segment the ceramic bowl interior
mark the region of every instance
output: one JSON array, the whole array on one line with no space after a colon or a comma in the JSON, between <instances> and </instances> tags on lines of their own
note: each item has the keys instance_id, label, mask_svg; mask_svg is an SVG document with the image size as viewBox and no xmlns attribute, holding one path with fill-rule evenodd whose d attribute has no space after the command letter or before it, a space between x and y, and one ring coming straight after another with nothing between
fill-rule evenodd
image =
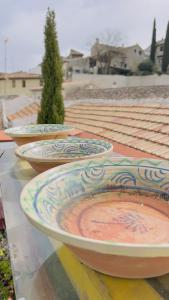
<instances>
[{"instance_id":1,"label":"ceramic bowl interior","mask_svg":"<svg viewBox=\"0 0 169 300\"><path fill-rule=\"evenodd\" d=\"M21 196L21 205L26 215L33 224L48 235L72 246L97 252L98 253L115 255L145 257L169 257L169 205L169 163L165 161L144 159L140 160L127 158L97 158L97 159L78 161L49 170L37 176L24 187Z\"/></svg>"},{"instance_id":2,"label":"ceramic bowl interior","mask_svg":"<svg viewBox=\"0 0 169 300\"><path fill-rule=\"evenodd\" d=\"M60 133L69 132L73 129L72 127L68 125L56 124L37 124L33 125L28 125L17 127L13 127L6 130L5 131L6 134L12 137L29 137L45 135L49 135L55 133Z\"/></svg>"},{"instance_id":3,"label":"ceramic bowl interior","mask_svg":"<svg viewBox=\"0 0 169 300\"><path fill-rule=\"evenodd\" d=\"M88 139L74 138L66 138L68 139L38 141L33 143L31 143L21 146L16 149L16 155L20 157L29 161L53 162L58 162L59 160L70 161L79 159L83 159L87 157L92 157L97 156L102 154L106 154L111 152L113 147L112 144L103 140Z\"/></svg>"}]
</instances>

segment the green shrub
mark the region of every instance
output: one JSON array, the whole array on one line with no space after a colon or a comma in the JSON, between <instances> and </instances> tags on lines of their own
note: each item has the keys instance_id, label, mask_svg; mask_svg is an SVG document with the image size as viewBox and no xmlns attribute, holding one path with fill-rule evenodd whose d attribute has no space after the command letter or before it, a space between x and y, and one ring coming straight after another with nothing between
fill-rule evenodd
<instances>
[{"instance_id":1,"label":"green shrub","mask_svg":"<svg viewBox=\"0 0 169 300\"><path fill-rule=\"evenodd\" d=\"M168 21L166 35L164 45L163 57L162 62L162 71L163 73L167 73L168 72L169 60L169 23Z\"/></svg>"},{"instance_id":2,"label":"green shrub","mask_svg":"<svg viewBox=\"0 0 169 300\"><path fill-rule=\"evenodd\" d=\"M3 300L7 299L9 295L13 295L14 293L12 276L12 272L10 262L8 247L7 242L6 234L1 232L0 233L0 299L4 299Z\"/></svg>"},{"instance_id":3,"label":"green shrub","mask_svg":"<svg viewBox=\"0 0 169 300\"><path fill-rule=\"evenodd\" d=\"M149 75L153 73L154 71L154 69L153 64L151 60L148 59L144 61L139 64L138 69L141 75Z\"/></svg>"},{"instance_id":4,"label":"green shrub","mask_svg":"<svg viewBox=\"0 0 169 300\"><path fill-rule=\"evenodd\" d=\"M157 72L156 70L156 74L160 76L161 74L162 76L162 71L158 70Z\"/></svg>"},{"instance_id":5,"label":"green shrub","mask_svg":"<svg viewBox=\"0 0 169 300\"><path fill-rule=\"evenodd\" d=\"M64 121L64 105L62 93L62 84L63 78L62 67L62 63L60 55L58 42L56 29L55 16L55 12L48 9L44 34L45 36L45 52L42 64L42 68L43 86L41 104L40 110L38 116L37 122L41 124L60 123L61 125Z\"/></svg>"}]
</instances>

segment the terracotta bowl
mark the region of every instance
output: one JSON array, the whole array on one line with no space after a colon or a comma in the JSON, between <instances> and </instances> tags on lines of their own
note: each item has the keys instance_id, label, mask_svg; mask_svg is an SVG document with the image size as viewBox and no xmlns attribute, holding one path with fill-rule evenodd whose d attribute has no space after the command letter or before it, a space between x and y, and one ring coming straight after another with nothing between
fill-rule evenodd
<instances>
[{"instance_id":1,"label":"terracotta bowl","mask_svg":"<svg viewBox=\"0 0 169 300\"><path fill-rule=\"evenodd\" d=\"M89 139L75 138L71 137L66 139L48 140L40 141L23 145L17 148L15 153L19 157L29 162L32 167L38 172L42 172L59 165L74 161L101 156L105 156L111 153L113 149L113 145L110 143L103 140Z\"/></svg>"},{"instance_id":2,"label":"terracotta bowl","mask_svg":"<svg viewBox=\"0 0 169 300\"><path fill-rule=\"evenodd\" d=\"M59 124L38 124L34 125L28 125L17 127L10 128L6 130L5 131L6 134L13 138L17 145L22 145L27 143L34 142L40 140L54 139L63 138L67 137L71 132L73 129L71 126Z\"/></svg>"},{"instance_id":3,"label":"terracotta bowl","mask_svg":"<svg viewBox=\"0 0 169 300\"><path fill-rule=\"evenodd\" d=\"M163 275L169 272L169 164L167 161L142 159L142 160L127 158L115 158L101 158L79 161L68 164L51 169L37 176L24 187L21 196L21 205L24 211L31 223L51 237L61 241L67 245L83 263L98 271L117 277L132 278L145 278Z\"/></svg>"}]
</instances>

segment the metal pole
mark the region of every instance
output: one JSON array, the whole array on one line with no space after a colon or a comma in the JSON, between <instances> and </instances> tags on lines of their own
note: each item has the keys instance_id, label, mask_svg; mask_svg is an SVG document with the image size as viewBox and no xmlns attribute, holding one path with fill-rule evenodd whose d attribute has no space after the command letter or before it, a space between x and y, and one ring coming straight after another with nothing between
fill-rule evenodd
<instances>
[{"instance_id":1,"label":"metal pole","mask_svg":"<svg viewBox=\"0 0 169 300\"><path fill-rule=\"evenodd\" d=\"M7 44L8 40L7 37L4 41L4 98L6 102L7 94L7 67ZM8 127L8 122L5 111L5 106L3 98L1 102L2 106L2 117L3 127L6 128Z\"/></svg>"},{"instance_id":2,"label":"metal pole","mask_svg":"<svg viewBox=\"0 0 169 300\"><path fill-rule=\"evenodd\" d=\"M4 71L5 75L4 86L4 94L6 99L6 88L7 86L6 85L7 81L6 83L7 79L7 46L8 40L7 37L4 41Z\"/></svg>"}]
</instances>

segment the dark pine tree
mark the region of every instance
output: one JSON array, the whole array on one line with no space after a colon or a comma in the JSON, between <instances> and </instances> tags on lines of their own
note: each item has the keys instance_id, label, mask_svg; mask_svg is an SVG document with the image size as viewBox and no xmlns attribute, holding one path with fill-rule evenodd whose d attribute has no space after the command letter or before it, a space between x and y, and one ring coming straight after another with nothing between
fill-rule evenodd
<instances>
[{"instance_id":1,"label":"dark pine tree","mask_svg":"<svg viewBox=\"0 0 169 300\"><path fill-rule=\"evenodd\" d=\"M166 34L164 45L163 59L162 62L162 72L165 73L167 72L167 70L169 63L169 22L168 22Z\"/></svg>"},{"instance_id":2,"label":"dark pine tree","mask_svg":"<svg viewBox=\"0 0 169 300\"><path fill-rule=\"evenodd\" d=\"M59 47L58 45L56 28L55 17L55 12L49 9L48 10L46 20L44 35L45 35L45 52L42 64L43 89L42 92L41 107L38 116L37 122L43 124L54 124L58 123L62 124L64 121L64 106L62 94L62 83L63 79L62 70L62 63L59 51Z\"/></svg>"},{"instance_id":3,"label":"dark pine tree","mask_svg":"<svg viewBox=\"0 0 169 300\"><path fill-rule=\"evenodd\" d=\"M151 48L150 55L150 59L153 63L154 65L155 63L155 59L156 45L156 21L154 18L153 28L152 39Z\"/></svg>"}]
</instances>

